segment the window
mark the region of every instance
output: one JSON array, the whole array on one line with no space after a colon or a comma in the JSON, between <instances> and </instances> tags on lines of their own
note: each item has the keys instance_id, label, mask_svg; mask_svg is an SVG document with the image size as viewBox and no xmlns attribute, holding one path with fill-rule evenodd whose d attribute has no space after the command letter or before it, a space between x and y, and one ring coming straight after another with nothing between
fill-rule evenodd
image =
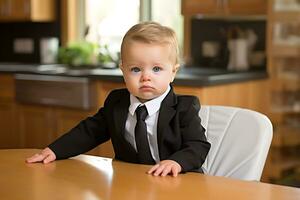
<instances>
[{"instance_id":1,"label":"window","mask_svg":"<svg viewBox=\"0 0 300 200\"><path fill-rule=\"evenodd\" d=\"M183 21L180 12L180 8L181 0L163 0L165 1L157 0L85 0L85 23L87 27L89 27L85 37L86 40L99 43L101 45L107 44L111 52L119 52L122 38L129 28L140 21L146 21L150 20L158 22L163 25L171 27L176 33L181 47L183 39Z\"/></svg>"},{"instance_id":2,"label":"window","mask_svg":"<svg viewBox=\"0 0 300 200\"><path fill-rule=\"evenodd\" d=\"M85 14L86 24L89 29L86 38L89 42L90 41L96 42L102 45L108 45L109 49L113 52L118 52L120 48L122 37L131 26L139 22L139 0L86 0L85 10Z\"/></svg>"},{"instance_id":3,"label":"window","mask_svg":"<svg viewBox=\"0 0 300 200\"><path fill-rule=\"evenodd\" d=\"M183 18L181 14L181 0L151 0L151 20L158 22L163 25L167 26L173 29L176 33L178 40L180 48L180 52L182 53L181 48L182 50L183 42Z\"/></svg>"}]
</instances>

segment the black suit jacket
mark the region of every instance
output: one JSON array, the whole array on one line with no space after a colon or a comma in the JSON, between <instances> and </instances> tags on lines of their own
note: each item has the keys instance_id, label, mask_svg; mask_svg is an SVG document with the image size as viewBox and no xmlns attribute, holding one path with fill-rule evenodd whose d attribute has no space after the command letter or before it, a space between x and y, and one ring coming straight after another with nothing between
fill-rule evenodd
<instances>
[{"instance_id":1,"label":"black suit jacket","mask_svg":"<svg viewBox=\"0 0 300 200\"><path fill-rule=\"evenodd\" d=\"M201 121L198 115L200 105L197 97L191 96L179 96L175 95L172 88L168 94L162 102L158 118L157 137L160 160L170 159L175 161L181 165L183 172L188 171L199 170L204 162L210 148L210 143L208 143L204 134L205 130L200 123ZM125 127L130 101L130 95L127 89L119 89L111 92L106 99L103 107L93 116L82 121L74 128L51 144L48 147L53 150L56 155L57 159L62 159L77 155L86 152L100 144L105 142L111 138L115 154L115 158L124 161L129 162L138 163L137 153L134 148L124 137Z\"/></svg>"}]
</instances>

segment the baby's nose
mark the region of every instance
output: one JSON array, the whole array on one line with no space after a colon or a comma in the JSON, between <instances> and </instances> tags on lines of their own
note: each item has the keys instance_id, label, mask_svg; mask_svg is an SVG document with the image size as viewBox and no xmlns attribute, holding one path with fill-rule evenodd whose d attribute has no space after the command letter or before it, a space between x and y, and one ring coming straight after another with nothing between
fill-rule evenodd
<instances>
[{"instance_id":1,"label":"baby's nose","mask_svg":"<svg viewBox=\"0 0 300 200\"><path fill-rule=\"evenodd\" d=\"M142 75L141 80L144 81L149 81L151 78L151 76L149 72L145 71L142 73Z\"/></svg>"}]
</instances>

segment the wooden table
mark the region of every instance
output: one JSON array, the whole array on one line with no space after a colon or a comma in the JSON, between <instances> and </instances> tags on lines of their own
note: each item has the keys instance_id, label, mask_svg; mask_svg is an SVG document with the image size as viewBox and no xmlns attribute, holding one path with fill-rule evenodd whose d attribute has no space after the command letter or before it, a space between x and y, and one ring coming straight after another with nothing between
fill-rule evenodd
<instances>
[{"instance_id":1,"label":"wooden table","mask_svg":"<svg viewBox=\"0 0 300 200\"><path fill-rule=\"evenodd\" d=\"M180 200L189 199L206 200L231 199L245 200L249 199L262 200L279 200L300 199L300 189L269 184L236 180L220 177L216 177L195 173L180 174L178 177L174 178L170 176L164 177L156 177L145 174L149 166L126 163L105 158L85 155L81 155L71 159L58 161L45 165L40 163L34 164L26 164L24 159L40 150L30 149L21 149L19 150L0 150L0 199L9 200L26 199L24 200L37 199L45 200L50 199L71 199L69 200L83 199L94 200L98 199L147 200L165 199Z\"/></svg>"}]
</instances>

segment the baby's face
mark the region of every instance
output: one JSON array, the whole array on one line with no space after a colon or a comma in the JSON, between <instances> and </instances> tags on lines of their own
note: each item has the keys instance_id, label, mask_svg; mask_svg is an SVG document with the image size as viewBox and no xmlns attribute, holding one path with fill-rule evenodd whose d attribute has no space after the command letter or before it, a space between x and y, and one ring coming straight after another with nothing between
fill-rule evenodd
<instances>
[{"instance_id":1,"label":"baby's face","mask_svg":"<svg viewBox=\"0 0 300 200\"><path fill-rule=\"evenodd\" d=\"M169 84L174 80L178 66L174 63L175 57L174 59L172 55L173 51L169 45L152 44L142 43L144 42L129 41L123 50L122 55L122 61L120 64L123 74L126 85L130 93L138 98L141 102L145 102L161 95L165 92Z\"/></svg>"}]
</instances>

